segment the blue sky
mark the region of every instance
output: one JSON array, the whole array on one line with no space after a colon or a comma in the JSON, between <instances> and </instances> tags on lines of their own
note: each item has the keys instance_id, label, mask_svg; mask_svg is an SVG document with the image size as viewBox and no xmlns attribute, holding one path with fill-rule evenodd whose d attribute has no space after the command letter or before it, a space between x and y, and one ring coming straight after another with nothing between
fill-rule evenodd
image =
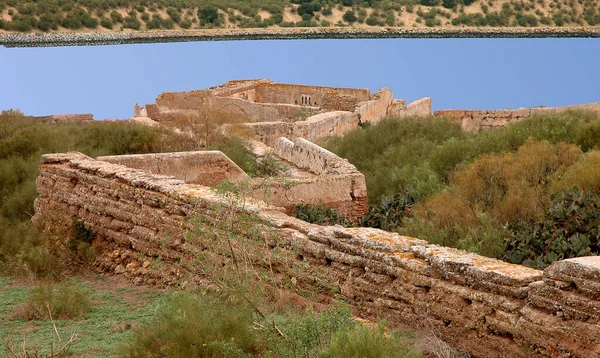
<instances>
[{"instance_id":1,"label":"blue sky","mask_svg":"<svg viewBox=\"0 0 600 358\"><path fill-rule=\"evenodd\" d=\"M151 103L160 92L201 89L233 79L268 78L278 82L377 89L387 87L392 89L395 97L411 101L425 96L432 97L434 109L500 109L544 105L553 106L600 101L600 41L596 39L383 39L379 40L316 40L205 42L82 47L15 49L0 48L0 109L20 109L28 115L67 113L93 113L96 118L127 118L133 115L133 105Z\"/></svg>"}]
</instances>

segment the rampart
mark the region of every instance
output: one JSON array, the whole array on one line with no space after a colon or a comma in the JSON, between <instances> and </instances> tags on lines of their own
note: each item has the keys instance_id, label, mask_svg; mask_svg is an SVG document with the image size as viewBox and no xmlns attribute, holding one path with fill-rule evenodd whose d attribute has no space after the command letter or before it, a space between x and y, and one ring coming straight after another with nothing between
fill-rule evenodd
<instances>
[{"instance_id":1,"label":"rampart","mask_svg":"<svg viewBox=\"0 0 600 358\"><path fill-rule=\"evenodd\" d=\"M391 89L384 88L371 95L368 89L343 88L281 84L264 79L262 80L232 81L209 89L186 92L169 92L158 95L155 103L141 107L134 105L134 119L147 118L154 121L172 123L181 116L194 115L201 117L204 122L212 122L216 124L233 123L246 125L255 134L255 138L271 146L282 136L292 139L303 138L314 141L326 136L343 134L358 127L360 123L368 122L373 124L388 116L406 117L410 115L431 116L431 99L427 98L406 105L406 101L394 99Z\"/></svg>"},{"instance_id":2,"label":"rampart","mask_svg":"<svg viewBox=\"0 0 600 358\"><path fill-rule=\"evenodd\" d=\"M252 178L220 151L205 151L112 156L97 157L98 161L122 165L130 168L146 170L154 174L171 176L188 184L197 184L214 187L224 180L235 182L246 180L251 183L247 196L265 201L284 210L288 213L292 212L296 204L304 204L317 205L321 203L328 207L333 208L340 214L356 222L368 212L368 203L365 178L352 164L332 153L310 142L300 138L293 142L283 138L279 138L275 149L266 147L262 157L268 153L274 154L274 159L284 163L285 171L275 176Z\"/></svg>"},{"instance_id":3,"label":"rampart","mask_svg":"<svg viewBox=\"0 0 600 358\"><path fill-rule=\"evenodd\" d=\"M286 215L272 206L250 200L236 211L254 213L265 230L273 230L278 240L256 243L262 250L278 250L276 255L288 257L295 265L304 267L298 284L311 285L324 295L331 295L331 286L344 297L358 316L369 318L386 318L394 325L431 331L453 346L477 357L597 357L600 353L600 257L586 257L555 262L543 272L456 250L428 244L424 241L374 229L360 228L323 227L306 223ZM215 205L228 206L228 202L209 188L170 177L89 158L79 153L44 154L37 181L39 196L35 203L37 221L46 214L71 216L81 218L95 235L94 244L99 253L97 263L105 270L146 282L172 285L200 278L200 274L188 275L190 262L203 248L183 235L194 218L201 218L200 225L219 219L214 209ZM280 152L292 159L305 157L300 141L293 145L283 141ZM295 281L296 277L282 266L273 268L283 282ZM155 269L145 261L159 259L165 264ZM253 261L257 266L264 262L262 257Z\"/></svg>"},{"instance_id":4,"label":"rampart","mask_svg":"<svg viewBox=\"0 0 600 358\"><path fill-rule=\"evenodd\" d=\"M26 116L29 118L47 123L53 123L51 124L62 123L74 123L76 124L89 122L94 121L93 114L54 114L56 115L42 116Z\"/></svg>"},{"instance_id":5,"label":"rampart","mask_svg":"<svg viewBox=\"0 0 600 358\"><path fill-rule=\"evenodd\" d=\"M364 175L357 170L354 165L332 153L302 138L298 138L293 142L285 138L279 138L276 143L273 152L277 157L283 159L293 167L290 174L281 178L254 179L254 189L249 195L255 199L264 200L273 205L286 208L286 212L291 213L296 204L307 204L316 205L322 203L326 206L334 209L340 214L356 222L368 212L368 204L366 184Z\"/></svg>"},{"instance_id":6,"label":"rampart","mask_svg":"<svg viewBox=\"0 0 600 358\"><path fill-rule=\"evenodd\" d=\"M434 112L434 116L440 116L461 124L463 130L468 131L476 132L487 129L506 126L511 123L520 121L539 114L553 114L571 110L589 110L600 113L600 101L595 103L565 106L549 108L548 107L528 108L522 108L514 110L439 110Z\"/></svg>"},{"instance_id":7,"label":"rampart","mask_svg":"<svg viewBox=\"0 0 600 358\"><path fill-rule=\"evenodd\" d=\"M225 180L234 182L248 178L247 174L237 165L230 159L220 151L198 151L194 152L165 153L151 154L127 155L97 157L98 160L126 166L131 168L147 170L155 174L166 175L172 176L187 183L194 184L199 184L207 186L214 186Z\"/></svg>"}]
</instances>

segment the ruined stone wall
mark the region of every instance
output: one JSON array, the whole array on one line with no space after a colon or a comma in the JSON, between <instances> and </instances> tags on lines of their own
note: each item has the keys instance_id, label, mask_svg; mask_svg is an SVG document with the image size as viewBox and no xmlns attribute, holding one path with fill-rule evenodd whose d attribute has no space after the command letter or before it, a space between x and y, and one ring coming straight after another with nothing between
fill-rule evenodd
<instances>
[{"instance_id":1,"label":"ruined stone wall","mask_svg":"<svg viewBox=\"0 0 600 358\"><path fill-rule=\"evenodd\" d=\"M42 116L26 116L29 118L47 123L55 124L60 123L79 124L89 122L94 120L93 114L54 114L56 115Z\"/></svg>"},{"instance_id":2,"label":"ruined stone wall","mask_svg":"<svg viewBox=\"0 0 600 358\"><path fill-rule=\"evenodd\" d=\"M255 134L255 139L270 146L274 146L279 137L285 137L290 139L303 138L313 142L319 139L327 136L342 135L347 132L358 127L358 115L352 112L338 111L320 113L310 117L305 121L301 121L292 123L278 122L270 122L248 123L244 124Z\"/></svg>"},{"instance_id":3,"label":"ruined stone wall","mask_svg":"<svg viewBox=\"0 0 600 358\"><path fill-rule=\"evenodd\" d=\"M249 178L243 170L224 154L219 151L195 151L193 152L163 153L153 154L123 155L98 157L97 160L123 165L131 168L147 170L155 174L172 176L187 183L214 186L225 180L233 182Z\"/></svg>"},{"instance_id":4,"label":"ruined stone wall","mask_svg":"<svg viewBox=\"0 0 600 358\"><path fill-rule=\"evenodd\" d=\"M294 142L282 137L277 139L273 151L275 155L296 167L316 175L305 178L277 179L272 178L265 180L255 179L256 188L251 195L254 199L262 199L273 205L283 207L290 213L295 205L300 203L314 205L322 203L327 207L332 208L352 221L356 222L368 212L368 201L365 177L352 164L332 153L302 138L297 138Z\"/></svg>"},{"instance_id":5,"label":"ruined stone wall","mask_svg":"<svg viewBox=\"0 0 600 358\"><path fill-rule=\"evenodd\" d=\"M454 122L461 124L463 130L475 132L492 128L505 126L511 123L523 120L537 114L553 114L571 110L588 110L600 113L600 102L587 104L566 106L550 108L522 108L514 110L439 110L434 112L434 116L438 116L446 118Z\"/></svg>"},{"instance_id":6,"label":"ruined stone wall","mask_svg":"<svg viewBox=\"0 0 600 358\"><path fill-rule=\"evenodd\" d=\"M150 104L146 106L146 111L149 117L158 122L167 122L172 121L179 116L186 114L195 114L209 116L221 116L227 118L236 123L271 122L291 122L305 119L310 116L323 112L319 107L294 105L290 104L265 104L255 103L243 96L221 97L214 96L205 91L195 91L186 93L167 93L161 94L154 105Z\"/></svg>"},{"instance_id":7,"label":"ruined stone wall","mask_svg":"<svg viewBox=\"0 0 600 358\"><path fill-rule=\"evenodd\" d=\"M265 83L261 83L256 88L256 94L255 101L261 103L282 103L302 105L309 105L332 110L337 110L352 111L357 104L370 99L370 91L366 89L342 88L285 84ZM303 95L305 99L308 103L303 102Z\"/></svg>"},{"instance_id":8,"label":"ruined stone wall","mask_svg":"<svg viewBox=\"0 0 600 358\"><path fill-rule=\"evenodd\" d=\"M400 101L394 100L388 112L388 117L401 118L413 116L419 116L423 117L432 115L432 99L427 97L423 98L407 104Z\"/></svg>"},{"instance_id":9,"label":"ruined stone wall","mask_svg":"<svg viewBox=\"0 0 600 358\"><path fill-rule=\"evenodd\" d=\"M392 91L387 88L383 88L374 94L372 100L359 103L356 108L355 113L359 114L360 118L362 122L368 122L372 124L376 124L383 118L387 117L389 108L392 104L393 98Z\"/></svg>"},{"instance_id":10,"label":"ruined stone wall","mask_svg":"<svg viewBox=\"0 0 600 358\"><path fill-rule=\"evenodd\" d=\"M279 240L266 246L261 240L260 248L278 248L278 255L285 255L303 268L302 284L311 285L323 295L333 293L323 290L323 281L346 298L356 315L372 319L385 318L393 325L433 332L441 339L475 357L597 357L600 353L600 327L598 323L600 304L600 258L588 257L556 262L543 272L456 250L428 244L424 241L374 229L360 228L322 227L300 221L264 204L249 201L243 210L256 214L261 222L268 223ZM50 212L80 217L95 235L94 246L99 248L98 261L103 269L150 283L175 284L200 277L185 275L185 265L195 260L182 260L181 257L194 257L201 249L182 235L182 231L193 217L203 218L197 225L219 219L213 208L228 203L208 188L140 170L94 160L78 153L44 155L37 182L39 195L35 205L37 219ZM143 257L161 258L165 265L157 271L142 263ZM292 279L285 271L278 271L285 283Z\"/></svg>"}]
</instances>

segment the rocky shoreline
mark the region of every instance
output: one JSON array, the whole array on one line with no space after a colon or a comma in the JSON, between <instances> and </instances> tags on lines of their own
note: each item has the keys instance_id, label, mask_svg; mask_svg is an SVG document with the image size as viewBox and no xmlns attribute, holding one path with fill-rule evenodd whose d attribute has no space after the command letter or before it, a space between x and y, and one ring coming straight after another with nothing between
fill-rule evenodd
<instances>
[{"instance_id":1,"label":"rocky shoreline","mask_svg":"<svg viewBox=\"0 0 600 358\"><path fill-rule=\"evenodd\" d=\"M243 40L319 39L386 38L550 38L567 38L600 37L600 27L560 28L556 27L518 28L474 28L468 27L444 29L438 28L388 28L384 27L370 28L361 28L343 27L327 28L318 27L314 28L271 28L194 30L180 31L153 31L106 33L61 33L39 34L0 34L0 45L7 47L40 47L105 45L147 43Z\"/></svg>"}]
</instances>

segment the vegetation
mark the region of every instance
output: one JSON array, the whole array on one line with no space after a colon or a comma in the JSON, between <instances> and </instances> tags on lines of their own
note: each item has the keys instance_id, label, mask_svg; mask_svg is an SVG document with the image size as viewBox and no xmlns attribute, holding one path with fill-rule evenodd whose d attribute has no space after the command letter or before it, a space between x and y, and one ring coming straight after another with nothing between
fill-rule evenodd
<instances>
[{"instance_id":1,"label":"vegetation","mask_svg":"<svg viewBox=\"0 0 600 358\"><path fill-rule=\"evenodd\" d=\"M486 131L478 134L462 132L459 126L441 118L389 120L351 132L342 138L333 138L326 143L328 149L347 159L365 174L371 207L369 212L361 221L361 225L395 230L442 245L451 246L517 263L543 268L556 259L599 253L596 213L594 209L600 194L600 139L597 135L600 121L594 112L567 112L555 115L536 116L500 129Z\"/></svg>"},{"instance_id":2,"label":"vegetation","mask_svg":"<svg viewBox=\"0 0 600 358\"><path fill-rule=\"evenodd\" d=\"M283 0L206 0L201 3L190 0L181 0L176 2L161 0L123 0L116 2L108 2L65 0L59 2L51 0L0 0L0 8L5 18L0 17L0 30L13 32L91 31L101 28L113 31L132 30L159 30L237 27L244 28L329 26L333 23L339 26L355 25L360 26L401 26L411 22L413 27L462 26L484 27L489 26L533 27L538 26L596 26L600 24L600 13L597 0L582 0L577 5L574 1L562 0L555 2L521 2L514 0L504 0L498 3L482 0ZM465 7L475 11L464 12Z\"/></svg>"},{"instance_id":3,"label":"vegetation","mask_svg":"<svg viewBox=\"0 0 600 358\"><path fill-rule=\"evenodd\" d=\"M328 207L326 208L322 202L317 205L303 204L296 204L294 207L294 216L307 222L322 225L340 225L346 227L352 226L352 222L342 215L338 214L336 210Z\"/></svg>"}]
</instances>

